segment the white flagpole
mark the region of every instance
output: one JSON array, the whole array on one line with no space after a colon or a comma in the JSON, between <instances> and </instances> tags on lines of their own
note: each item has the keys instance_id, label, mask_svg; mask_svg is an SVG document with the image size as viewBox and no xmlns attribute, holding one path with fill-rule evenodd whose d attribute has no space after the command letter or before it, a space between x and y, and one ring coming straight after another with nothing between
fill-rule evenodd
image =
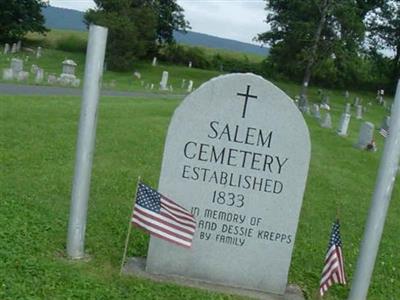
<instances>
[{"instance_id":1,"label":"white flagpole","mask_svg":"<svg viewBox=\"0 0 400 300\"><path fill-rule=\"evenodd\" d=\"M390 201L395 179L399 164L400 154L400 78L397 84L397 89L391 117L391 122L389 132L389 136L386 138L383 155L381 161L377 180L375 190L370 208L360 252L350 294L348 300L362 300L366 299L371 278L382 234L388 208Z\"/></svg>"},{"instance_id":2,"label":"white flagpole","mask_svg":"<svg viewBox=\"0 0 400 300\"><path fill-rule=\"evenodd\" d=\"M132 219L134 206L136 202L137 196L138 187L141 180L141 178L139 175L137 182L136 190L135 192L134 199L131 211L131 214L128 225L128 232L126 237L124 250L120 270L120 276L122 273L123 268L126 258L126 256L129 242L132 226L131 221Z\"/></svg>"}]
</instances>

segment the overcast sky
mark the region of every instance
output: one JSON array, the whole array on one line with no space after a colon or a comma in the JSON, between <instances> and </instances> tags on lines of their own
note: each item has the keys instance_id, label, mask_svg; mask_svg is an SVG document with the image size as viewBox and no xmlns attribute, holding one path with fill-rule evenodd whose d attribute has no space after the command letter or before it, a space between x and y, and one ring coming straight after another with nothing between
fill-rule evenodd
<instances>
[{"instance_id":1,"label":"overcast sky","mask_svg":"<svg viewBox=\"0 0 400 300\"><path fill-rule=\"evenodd\" d=\"M265 3L263 0L177 0L178 4L184 8L186 18L190 23L193 31L237 40L245 42L256 43L252 40L258 33L267 31L267 26L264 22L267 13L264 11ZM84 11L95 6L93 0L50 0L51 5L57 7L62 7Z\"/></svg>"}]
</instances>

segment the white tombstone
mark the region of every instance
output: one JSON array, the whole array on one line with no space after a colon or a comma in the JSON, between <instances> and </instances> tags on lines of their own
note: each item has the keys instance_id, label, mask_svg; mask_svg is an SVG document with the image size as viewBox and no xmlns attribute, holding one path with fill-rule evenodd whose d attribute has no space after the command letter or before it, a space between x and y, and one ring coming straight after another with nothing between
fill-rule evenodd
<instances>
[{"instance_id":1,"label":"white tombstone","mask_svg":"<svg viewBox=\"0 0 400 300\"><path fill-rule=\"evenodd\" d=\"M35 83L38 84L42 83L42 82L44 79L44 70L40 68L39 67L36 71L35 76Z\"/></svg>"},{"instance_id":2,"label":"white tombstone","mask_svg":"<svg viewBox=\"0 0 400 300\"><path fill-rule=\"evenodd\" d=\"M290 98L281 90L261 77L251 74L230 74L212 79L187 96L175 111L168 130L158 188L160 192L192 212L198 224L191 249L180 247L151 235L146 269L149 273L180 276L209 282L216 284L278 294L283 294L287 284L287 279L307 175L310 158L310 139L308 129L303 117Z\"/></svg>"},{"instance_id":3,"label":"white tombstone","mask_svg":"<svg viewBox=\"0 0 400 300\"><path fill-rule=\"evenodd\" d=\"M374 124L373 124L369 122L364 122L361 126L359 135L358 139L358 143L356 145L357 148L362 149L367 149L367 146L372 144L372 143L374 139Z\"/></svg>"},{"instance_id":4,"label":"white tombstone","mask_svg":"<svg viewBox=\"0 0 400 300\"><path fill-rule=\"evenodd\" d=\"M20 71L22 72L19 72L16 76L17 81L27 81L29 77L29 72L24 71Z\"/></svg>"},{"instance_id":5,"label":"white tombstone","mask_svg":"<svg viewBox=\"0 0 400 300\"><path fill-rule=\"evenodd\" d=\"M11 60L10 67L13 71L13 77L17 79L19 73L23 71L23 64L24 64L23 60L15 58L12 58Z\"/></svg>"},{"instance_id":6,"label":"white tombstone","mask_svg":"<svg viewBox=\"0 0 400 300\"><path fill-rule=\"evenodd\" d=\"M347 114L351 114L351 104L350 103L346 103L345 112Z\"/></svg>"},{"instance_id":7,"label":"white tombstone","mask_svg":"<svg viewBox=\"0 0 400 300\"><path fill-rule=\"evenodd\" d=\"M186 79L182 79L181 88L182 89L184 89L186 83Z\"/></svg>"},{"instance_id":8,"label":"white tombstone","mask_svg":"<svg viewBox=\"0 0 400 300\"><path fill-rule=\"evenodd\" d=\"M141 78L141 73L137 71L135 71L134 74L135 77L140 80Z\"/></svg>"},{"instance_id":9,"label":"white tombstone","mask_svg":"<svg viewBox=\"0 0 400 300\"><path fill-rule=\"evenodd\" d=\"M357 105L356 108L356 119L360 120L361 119L363 118L363 112L362 105Z\"/></svg>"},{"instance_id":10,"label":"white tombstone","mask_svg":"<svg viewBox=\"0 0 400 300\"><path fill-rule=\"evenodd\" d=\"M73 87L78 88L80 85L81 80L79 79L74 79L71 84L72 86Z\"/></svg>"},{"instance_id":11,"label":"white tombstone","mask_svg":"<svg viewBox=\"0 0 400 300\"><path fill-rule=\"evenodd\" d=\"M59 78L58 80L60 83L60 84L65 86L70 85L76 80L75 71L77 65L73 60L67 59L68 60L64 60L62 64L62 73Z\"/></svg>"},{"instance_id":12,"label":"white tombstone","mask_svg":"<svg viewBox=\"0 0 400 300\"><path fill-rule=\"evenodd\" d=\"M187 91L189 93L191 93L193 88L193 81L191 80L189 80Z\"/></svg>"},{"instance_id":13,"label":"white tombstone","mask_svg":"<svg viewBox=\"0 0 400 300\"><path fill-rule=\"evenodd\" d=\"M326 113L324 117L321 122L321 127L326 128L332 128L332 121L330 113Z\"/></svg>"},{"instance_id":14,"label":"white tombstone","mask_svg":"<svg viewBox=\"0 0 400 300\"><path fill-rule=\"evenodd\" d=\"M75 70L77 65L73 60L67 59L62 62L62 74L76 75L75 74Z\"/></svg>"},{"instance_id":15,"label":"white tombstone","mask_svg":"<svg viewBox=\"0 0 400 300\"><path fill-rule=\"evenodd\" d=\"M154 89L154 85L155 84L151 83L150 88L150 90L153 90Z\"/></svg>"},{"instance_id":16,"label":"white tombstone","mask_svg":"<svg viewBox=\"0 0 400 300\"><path fill-rule=\"evenodd\" d=\"M154 68L157 64L157 57L153 57L152 65Z\"/></svg>"},{"instance_id":17,"label":"white tombstone","mask_svg":"<svg viewBox=\"0 0 400 300\"><path fill-rule=\"evenodd\" d=\"M3 69L2 79L5 80L10 81L8 80L13 80L14 76L13 74L13 70L10 68L5 68L7 69Z\"/></svg>"},{"instance_id":18,"label":"white tombstone","mask_svg":"<svg viewBox=\"0 0 400 300\"><path fill-rule=\"evenodd\" d=\"M13 43L11 49L11 54L15 54L17 51L17 47L16 43Z\"/></svg>"},{"instance_id":19,"label":"white tombstone","mask_svg":"<svg viewBox=\"0 0 400 300\"><path fill-rule=\"evenodd\" d=\"M41 58L42 54L42 49L39 45L39 47L37 47L36 56L37 59Z\"/></svg>"},{"instance_id":20,"label":"white tombstone","mask_svg":"<svg viewBox=\"0 0 400 300\"><path fill-rule=\"evenodd\" d=\"M189 61L188 67L191 68L192 68L192 61Z\"/></svg>"},{"instance_id":21,"label":"white tombstone","mask_svg":"<svg viewBox=\"0 0 400 300\"><path fill-rule=\"evenodd\" d=\"M16 52L20 52L21 50L21 41L19 40L16 45Z\"/></svg>"},{"instance_id":22,"label":"white tombstone","mask_svg":"<svg viewBox=\"0 0 400 300\"><path fill-rule=\"evenodd\" d=\"M312 115L317 119L321 119L320 110L320 108L318 104L313 104L312 107Z\"/></svg>"},{"instance_id":23,"label":"white tombstone","mask_svg":"<svg viewBox=\"0 0 400 300\"><path fill-rule=\"evenodd\" d=\"M48 84L52 85L57 83L58 80L56 76L57 75L51 74L48 75L48 81L47 79Z\"/></svg>"},{"instance_id":24,"label":"white tombstone","mask_svg":"<svg viewBox=\"0 0 400 300\"><path fill-rule=\"evenodd\" d=\"M7 42L4 47L3 54L6 55L10 52L10 46Z\"/></svg>"},{"instance_id":25,"label":"white tombstone","mask_svg":"<svg viewBox=\"0 0 400 300\"><path fill-rule=\"evenodd\" d=\"M347 113L343 113L341 117L338 129L338 135L343 136L347 136L348 132L349 122L350 124L351 115Z\"/></svg>"},{"instance_id":26,"label":"white tombstone","mask_svg":"<svg viewBox=\"0 0 400 300\"><path fill-rule=\"evenodd\" d=\"M162 76L162 78L160 84L160 90L168 90L168 79L169 75L167 71L163 71Z\"/></svg>"}]
</instances>

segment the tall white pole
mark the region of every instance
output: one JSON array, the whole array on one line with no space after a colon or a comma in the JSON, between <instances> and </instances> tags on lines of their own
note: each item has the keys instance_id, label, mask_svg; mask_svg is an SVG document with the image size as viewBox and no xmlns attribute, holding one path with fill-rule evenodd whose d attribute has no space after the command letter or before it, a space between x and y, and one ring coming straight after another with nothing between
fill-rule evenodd
<instances>
[{"instance_id":1,"label":"tall white pole","mask_svg":"<svg viewBox=\"0 0 400 300\"><path fill-rule=\"evenodd\" d=\"M97 112L104 61L108 29L101 26L91 25L89 29L89 34L85 68L84 83L77 145L74 177L72 190L67 243L67 255L73 259L79 259L84 257L84 246L87 212L87 207L89 195L92 164L96 132Z\"/></svg>"},{"instance_id":2,"label":"tall white pole","mask_svg":"<svg viewBox=\"0 0 400 300\"><path fill-rule=\"evenodd\" d=\"M384 150L379 169L375 190L370 208L360 252L350 294L348 300L363 300L367 298L368 290L381 238L388 208L390 201L395 179L399 164L400 152L400 80L398 80L397 88L394 105L392 110L391 121L389 131L389 135L386 139Z\"/></svg>"}]
</instances>

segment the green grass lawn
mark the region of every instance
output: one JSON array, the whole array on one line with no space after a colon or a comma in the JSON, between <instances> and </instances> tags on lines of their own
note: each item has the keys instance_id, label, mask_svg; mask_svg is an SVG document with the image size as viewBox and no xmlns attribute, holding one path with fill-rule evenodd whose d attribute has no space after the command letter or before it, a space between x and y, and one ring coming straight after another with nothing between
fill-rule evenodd
<instances>
[{"instance_id":1,"label":"green grass lawn","mask_svg":"<svg viewBox=\"0 0 400 300\"><path fill-rule=\"evenodd\" d=\"M170 118L179 101L105 97L101 99L86 234L86 250L90 256L89 262L73 262L64 258L80 103L78 97L0 96L1 191L0 220L0 299L235 299L239 298L128 277L119 277L119 269L136 181L139 175L152 186L157 186L165 137ZM288 282L300 284L309 299L315 299L332 222L339 206L346 271L350 283L353 275L367 213L372 195L384 140L377 134L378 153L363 152L354 148L361 121L351 119L349 137L341 138L332 130L320 128L315 119L306 115L312 138L312 158ZM400 294L398 231L400 227L400 185L397 179L369 292L369 300L396 300ZM145 256L147 252L148 236L135 228L129 247L129 256ZM331 91L330 95L333 106L333 123L337 125L344 103L340 91ZM373 105L365 115L365 119L379 125L385 112L383 108ZM350 287L333 286L325 299L345 299ZM279 83L291 95L297 91L296 85ZM311 90L311 98L315 98L316 90ZM368 93L364 98L373 97Z\"/></svg>"}]
</instances>

